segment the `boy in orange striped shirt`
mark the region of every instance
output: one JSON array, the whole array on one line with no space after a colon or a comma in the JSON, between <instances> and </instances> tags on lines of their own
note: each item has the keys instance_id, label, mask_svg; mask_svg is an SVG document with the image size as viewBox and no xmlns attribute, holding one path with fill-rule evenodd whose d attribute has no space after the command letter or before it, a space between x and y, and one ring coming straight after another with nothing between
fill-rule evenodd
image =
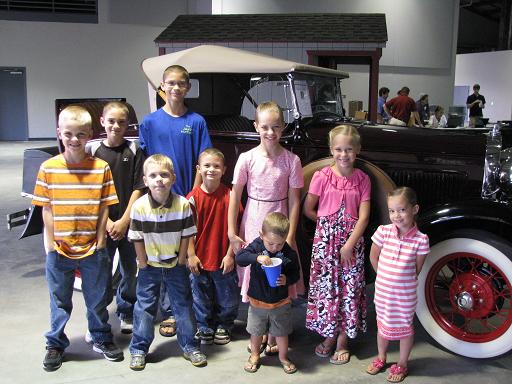
<instances>
[{"instance_id":1,"label":"boy in orange striped shirt","mask_svg":"<svg viewBox=\"0 0 512 384\"><path fill-rule=\"evenodd\" d=\"M63 330L71 315L73 286L75 270L79 269L82 279L82 289L87 311L88 326L94 343L93 350L104 355L106 359L113 361L121 361L124 353L115 346L108 318L106 290L112 288L107 285L110 280L110 263L106 245L106 226L108 215L108 206L118 203L117 197L110 169L106 162L86 154L85 145L92 136L92 124L90 114L81 106L69 106L60 112L57 133L64 146L65 152L42 163L38 174L32 204L42 206L42 213L47 243L46 274L50 295L51 330L46 333L46 353L43 363L43 368L48 371L53 371L61 367L64 349L69 345L69 340Z\"/></svg>"}]
</instances>

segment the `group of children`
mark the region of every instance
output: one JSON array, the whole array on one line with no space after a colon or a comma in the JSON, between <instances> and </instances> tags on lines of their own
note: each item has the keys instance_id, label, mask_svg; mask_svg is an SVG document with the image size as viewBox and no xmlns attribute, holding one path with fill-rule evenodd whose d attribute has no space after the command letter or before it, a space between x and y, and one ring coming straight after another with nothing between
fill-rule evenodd
<instances>
[{"instance_id":1,"label":"group of children","mask_svg":"<svg viewBox=\"0 0 512 384\"><path fill-rule=\"evenodd\" d=\"M79 106L66 107L59 115L58 134L66 151L41 165L36 184L33 203L42 206L47 243L46 274L50 291L51 329L47 334L47 351L43 363L44 370L52 371L60 368L64 350L69 344L64 328L71 314L74 271L80 270L88 322L87 338L93 343L93 350L114 361L123 360L123 352L114 344L106 307L112 300L110 271L114 251L119 250L122 279L116 294L117 310L123 332L133 332L130 347L130 369L143 370L154 335L154 329L161 293L167 295L183 357L196 366L204 366L208 361L199 344L228 344L238 311L239 295L249 304L247 330L250 334L249 357L243 368L252 373L259 369L261 353L278 356L285 373L294 373L298 369L288 357L288 335L292 332L291 299L304 292L295 235L300 213L300 192L304 185L300 159L279 144L285 125L282 111L274 101L258 105L254 126L260 137L260 145L240 155L236 164L231 189L221 183L221 178L226 170L224 154L211 146L204 118L186 108L184 98L190 87L188 73L181 66L171 66L164 72L162 84L167 100L165 106L144 119L140 129L140 147L122 137L127 127L128 111L122 103L108 103L100 120L108 135L104 141L89 148L86 144L92 135L90 114ZM333 163L314 173L304 205L303 214L317 223L313 244L305 326L325 338L315 349L315 354L335 364L345 364L351 359L347 341L366 331L366 311L363 234L369 221L371 186L369 176L353 166L361 147L359 134L354 127L343 125L330 130L329 143ZM412 321L416 303L416 279L428 250L428 237L417 230L414 220L419 208L413 190L400 187L388 196L388 205L391 224L380 226L372 237L371 262L377 273L375 301L378 329L378 355L366 370L371 375L386 369L386 351L389 340L400 340L400 360L389 369L388 381L399 382L407 376L407 363L413 340ZM282 271L274 285L269 284L262 266L271 264L273 258L281 259ZM244 188L247 192L247 203L243 209L241 203Z\"/></svg>"}]
</instances>

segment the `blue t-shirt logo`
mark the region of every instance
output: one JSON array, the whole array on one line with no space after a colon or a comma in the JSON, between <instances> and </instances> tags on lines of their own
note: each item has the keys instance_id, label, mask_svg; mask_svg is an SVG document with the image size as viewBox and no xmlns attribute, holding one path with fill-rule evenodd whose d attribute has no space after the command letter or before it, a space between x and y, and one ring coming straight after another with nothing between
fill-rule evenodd
<instances>
[{"instance_id":1,"label":"blue t-shirt logo","mask_svg":"<svg viewBox=\"0 0 512 384\"><path fill-rule=\"evenodd\" d=\"M181 133L191 135L192 133L192 127L188 125L186 125L182 128Z\"/></svg>"}]
</instances>

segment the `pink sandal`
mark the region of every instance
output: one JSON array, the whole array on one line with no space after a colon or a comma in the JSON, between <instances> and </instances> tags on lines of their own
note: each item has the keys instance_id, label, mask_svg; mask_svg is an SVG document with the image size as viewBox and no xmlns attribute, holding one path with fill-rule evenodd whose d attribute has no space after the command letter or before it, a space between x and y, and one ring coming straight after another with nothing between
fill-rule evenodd
<instances>
[{"instance_id":1,"label":"pink sandal","mask_svg":"<svg viewBox=\"0 0 512 384\"><path fill-rule=\"evenodd\" d=\"M378 357L373 360L371 364L367 366L366 372L371 375L375 375L382 371L385 367L386 363L386 361L382 360Z\"/></svg>"},{"instance_id":2,"label":"pink sandal","mask_svg":"<svg viewBox=\"0 0 512 384\"><path fill-rule=\"evenodd\" d=\"M387 379L388 382L394 383L398 383L402 381L406 378L408 374L408 370L407 367L403 367L396 364L393 364L390 369Z\"/></svg>"}]
</instances>

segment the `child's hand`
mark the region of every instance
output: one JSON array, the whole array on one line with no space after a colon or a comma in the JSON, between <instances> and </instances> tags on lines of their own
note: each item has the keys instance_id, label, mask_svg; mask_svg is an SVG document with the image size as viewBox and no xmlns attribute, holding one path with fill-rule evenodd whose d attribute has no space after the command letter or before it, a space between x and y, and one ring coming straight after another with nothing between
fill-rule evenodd
<instances>
[{"instance_id":1,"label":"child's hand","mask_svg":"<svg viewBox=\"0 0 512 384\"><path fill-rule=\"evenodd\" d=\"M340 259L342 266L347 268L354 264L353 263L355 259L353 249L352 247L347 247L345 244L340 250Z\"/></svg>"},{"instance_id":2,"label":"child's hand","mask_svg":"<svg viewBox=\"0 0 512 384\"><path fill-rule=\"evenodd\" d=\"M282 274L281 274L280 275L276 282L278 286L282 286L286 285L286 275Z\"/></svg>"},{"instance_id":3,"label":"child's hand","mask_svg":"<svg viewBox=\"0 0 512 384\"><path fill-rule=\"evenodd\" d=\"M223 275L230 273L234 268L235 264L234 262L234 258L230 255L226 255L222 260L220 267L223 269Z\"/></svg>"},{"instance_id":4,"label":"child's hand","mask_svg":"<svg viewBox=\"0 0 512 384\"><path fill-rule=\"evenodd\" d=\"M128 227L129 222L127 223L126 223L121 220L116 220L118 221L113 222L110 230L109 231L107 226L107 230L110 236L114 241L118 241L125 237Z\"/></svg>"},{"instance_id":5,"label":"child's hand","mask_svg":"<svg viewBox=\"0 0 512 384\"><path fill-rule=\"evenodd\" d=\"M263 255L258 255L256 261L257 259L257 262L263 265L272 265L272 261L270 257L262 254Z\"/></svg>"},{"instance_id":6,"label":"child's hand","mask_svg":"<svg viewBox=\"0 0 512 384\"><path fill-rule=\"evenodd\" d=\"M243 239L236 235L234 235L229 237L230 244L234 253L236 254L241 248L246 246L247 244Z\"/></svg>"},{"instance_id":7,"label":"child's hand","mask_svg":"<svg viewBox=\"0 0 512 384\"><path fill-rule=\"evenodd\" d=\"M198 275L200 274L200 271L203 267L201 262L197 255L192 255L187 258L188 267L193 274L197 276Z\"/></svg>"}]
</instances>

